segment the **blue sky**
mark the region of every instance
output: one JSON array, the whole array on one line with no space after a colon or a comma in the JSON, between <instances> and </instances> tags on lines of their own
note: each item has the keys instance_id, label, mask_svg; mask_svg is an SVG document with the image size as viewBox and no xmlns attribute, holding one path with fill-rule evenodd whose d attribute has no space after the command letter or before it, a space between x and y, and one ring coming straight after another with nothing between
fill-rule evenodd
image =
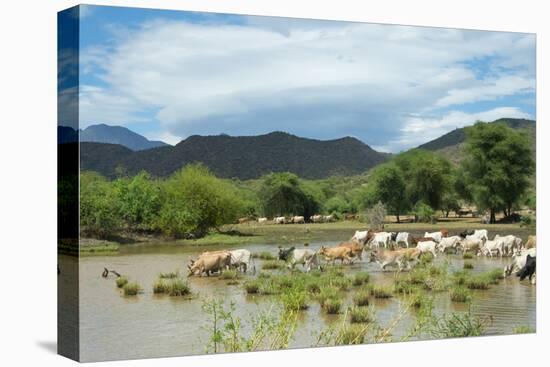
<instances>
[{"instance_id":1,"label":"blue sky","mask_svg":"<svg viewBox=\"0 0 550 367\"><path fill-rule=\"evenodd\" d=\"M192 134L211 135L226 133L232 135L254 135L279 130L310 138L327 139L354 136L378 150L396 152L416 146L456 128L471 124L477 120L489 121L502 117L535 118L535 36L530 34L478 31L280 18L95 6L80 6L80 128L99 123L125 126L149 138L174 144Z\"/></svg>"}]
</instances>

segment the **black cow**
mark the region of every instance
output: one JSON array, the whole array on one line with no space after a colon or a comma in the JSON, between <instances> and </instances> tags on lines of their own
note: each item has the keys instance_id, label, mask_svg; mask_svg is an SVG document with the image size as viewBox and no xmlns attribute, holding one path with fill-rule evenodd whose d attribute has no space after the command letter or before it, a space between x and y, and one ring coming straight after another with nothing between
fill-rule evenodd
<instances>
[{"instance_id":1,"label":"black cow","mask_svg":"<svg viewBox=\"0 0 550 367\"><path fill-rule=\"evenodd\" d=\"M295 249L295 247L292 247L288 249L285 249L281 247L279 247L279 251L278 256L279 256L279 260L287 261L292 253Z\"/></svg>"},{"instance_id":2,"label":"black cow","mask_svg":"<svg viewBox=\"0 0 550 367\"><path fill-rule=\"evenodd\" d=\"M525 266L516 274L520 279L520 280L524 280L528 276L530 281L531 281L533 275L536 271L536 257L532 257L529 255L527 255L526 262Z\"/></svg>"},{"instance_id":3,"label":"black cow","mask_svg":"<svg viewBox=\"0 0 550 367\"><path fill-rule=\"evenodd\" d=\"M466 236L473 235L475 232L475 230L464 230L464 231L459 233L459 236L462 238L466 238Z\"/></svg>"}]
</instances>

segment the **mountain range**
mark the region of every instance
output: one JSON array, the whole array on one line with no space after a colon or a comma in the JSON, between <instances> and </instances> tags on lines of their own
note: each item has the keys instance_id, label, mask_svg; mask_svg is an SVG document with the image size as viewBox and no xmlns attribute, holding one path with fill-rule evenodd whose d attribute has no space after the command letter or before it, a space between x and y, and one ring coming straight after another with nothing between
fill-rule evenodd
<instances>
[{"instance_id":1,"label":"mountain range","mask_svg":"<svg viewBox=\"0 0 550 367\"><path fill-rule=\"evenodd\" d=\"M318 140L299 137L283 132L276 132L255 136L230 136L226 135L204 136L193 135L172 146L162 142L152 141L123 127L103 125L93 125L80 132L80 159L81 169L96 171L108 177L116 177L118 168L122 168L129 174L135 174L143 170L160 177L168 176L189 163L200 162L206 165L219 177L245 179L254 179L271 172L291 171L304 178L315 179L338 175L351 175L360 174L389 159L391 154L378 152L356 138L348 137L331 140ZM431 141L421 145L417 148L434 151L445 156L457 164L461 160L466 137L464 128L459 128ZM514 119L500 119L492 123L504 123L513 128L525 131L534 138L535 134L535 124L534 120ZM66 127L58 127L59 143L76 141L76 131Z\"/></svg>"}]
</instances>

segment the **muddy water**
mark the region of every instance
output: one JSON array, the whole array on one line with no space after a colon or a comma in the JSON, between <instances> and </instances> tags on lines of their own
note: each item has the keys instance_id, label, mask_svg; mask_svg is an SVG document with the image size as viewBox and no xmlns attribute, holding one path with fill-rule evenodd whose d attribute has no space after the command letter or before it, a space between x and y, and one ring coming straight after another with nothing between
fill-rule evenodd
<instances>
[{"instance_id":1,"label":"muddy water","mask_svg":"<svg viewBox=\"0 0 550 367\"><path fill-rule=\"evenodd\" d=\"M80 258L80 331L81 357L83 361L89 361L197 354L203 354L209 335L205 328L206 316L201 310L202 298L213 296L237 302L236 314L246 322L260 310L268 310L275 304L270 296L248 296L240 285L228 285L217 277L190 278L190 286L199 295L192 299L153 295L152 286L159 273L178 270L184 275L186 264L204 250L215 250L213 246L208 247L146 246L135 245L124 247L117 256L97 256ZM520 283L516 277L510 277L485 291L475 291L472 311L475 315L492 316L492 323L486 330L487 334L510 334L515 326L536 326L535 311L536 288L525 281ZM313 344L319 332L339 320L339 316L329 316L320 312L318 304L313 302L308 310L302 313L291 347L308 347ZM390 325L405 306L405 301L397 297L387 300L373 300L377 323L382 327ZM114 278L103 279L101 274L104 267L114 269L140 284L144 289L143 293L134 297L124 297L116 287ZM381 272L377 265L365 262L343 267L349 273L365 269L371 273L371 282L380 284L393 282L393 272ZM466 306L450 302L448 294L444 292L435 297L435 312L439 314L465 311ZM475 273L503 266L510 262L510 258L477 258L472 260ZM414 311L401 318L393 333L393 340L398 340L405 335L415 321ZM456 255L440 255L436 262L450 261L451 269L462 269L463 259ZM271 245L247 245L252 252L269 251L275 254L277 249ZM260 271L262 261L255 259L256 268ZM310 248L317 249L322 243L312 243ZM332 245L328 241L322 245Z\"/></svg>"}]
</instances>

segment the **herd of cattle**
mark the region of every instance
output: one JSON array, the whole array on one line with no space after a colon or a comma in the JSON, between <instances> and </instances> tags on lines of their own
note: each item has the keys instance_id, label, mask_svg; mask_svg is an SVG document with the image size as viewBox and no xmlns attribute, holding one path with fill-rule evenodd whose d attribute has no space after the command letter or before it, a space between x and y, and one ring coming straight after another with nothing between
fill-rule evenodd
<instances>
[{"instance_id":1,"label":"herd of cattle","mask_svg":"<svg viewBox=\"0 0 550 367\"><path fill-rule=\"evenodd\" d=\"M266 217L262 217L254 219L247 217L240 218L238 221L240 224L249 223L256 220L258 224L266 224L270 223L277 224L306 224L306 217L302 216L292 216L288 217L282 216L276 216L271 221ZM314 215L309 217L309 222L314 223L321 223L334 222L337 218L332 214L330 215ZM355 216L346 216L346 219L351 219L355 218Z\"/></svg>"},{"instance_id":2,"label":"herd of cattle","mask_svg":"<svg viewBox=\"0 0 550 367\"><path fill-rule=\"evenodd\" d=\"M349 241L343 242L333 247L322 246L316 251L309 248L278 248L278 259L286 262L288 268L293 268L297 265L302 265L307 273L313 266L322 269L321 260L334 264L337 260L351 264L355 261L363 259L363 252L369 252L368 260L379 264L383 271L389 266L396 267L399 271L409 270L420 261L420 256L424 253L430 253L436 258L438 253L455 252L472 253L478 256L499 257L507 256L511 257L511 263L504 268L504 277L515 273L522 280L528 277L532 284L535 284L536 260L536 236L529 236L525 244L521 238L511 235L503 236L497 235L491 240L486 229L463 231L457 235L449 236L448 230L442 229L438 232L426 233L421 237L413 237L409 232L389 232L368 230L362 231L356 231ZM226 269L235 268L245 272L250 268L251 254L249 250L243 249L233 250L211 251L202 253L196 260L192 260L188 266L189 271L188 275L209 275L215 272L221 272Z\"/></svg>"}]
</instances>

